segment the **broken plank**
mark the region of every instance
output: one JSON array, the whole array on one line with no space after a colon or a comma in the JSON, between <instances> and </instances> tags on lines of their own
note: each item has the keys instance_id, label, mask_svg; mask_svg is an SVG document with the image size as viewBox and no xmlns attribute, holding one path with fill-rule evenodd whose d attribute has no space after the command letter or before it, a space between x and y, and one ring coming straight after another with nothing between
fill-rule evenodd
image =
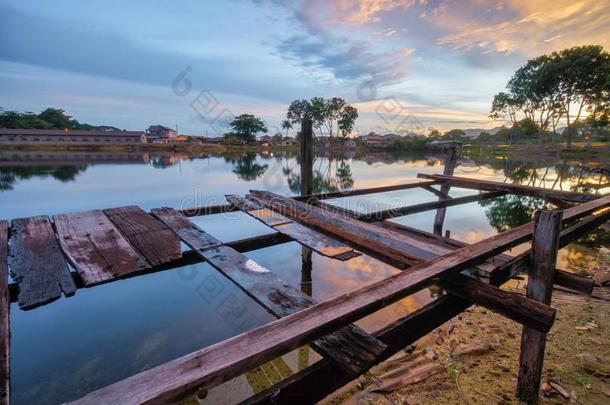
<instances>
[{"instance_id":1,"label":"broken plank","mask_svg":"<svg viewBox=\"0 0 610 405\"><path fill-rule=\"evenodd\" d=\"M63 292L67 296L74 294L76 287L56 238L49 218L45 216L16 219L11 221L12 228L11 233L8 259L10 270L14 280L19 284L19 294L18 298L19 306L23 309L28 309L45 304L59 298Z\"/></svg>"},{"instance_id":2,"label":"broken plank","mask_svg":"<svg viewBox=\"0 0 610 405\"><path fill-rule=\"evenodd\" d=\"M316 303L307 295L286 283L270 271L244 255L227 246L213 246L205 250L197 251L199 255L238 286L247 294L275 316L281 318L308 307ZM372 338L361 329L353 324L329 335L316 340L312 343L312 347L323 355L333 358L339 366L353 373L357 373L360 369L370 366L371 359L379 352L383 350L384 345ZM181 239L190 246L198 244L197 238L203 236L208 242L216 239L185 218L186 222L175 219L182 215L170 209L155 210L151 212L177 232L186 227L196 228L199 230L185 233L187 237ZM179 223L180 228L173 227L175 223Z\"/></svg>"},{"instance_id":3,"label":"broken plank","mask_svg":"<svg viewBox=\"0 0 610 405\"><path fill-rule=\"evenodd\" d=\"M272 227L276 230L290 237L305 246L323 255L341 260L346 260L360 255L360 253L356 252L350 247L346 245L295 222L290 219L264 207L255 201L246 199L235 195L227 195L226 197L229 202L254 218ZM269 218L274 218L274 223L269 222Z\"/></svg>"},{"instance_id":4,"label":"broken plank","mask_svg":"<svg viewBox=\"0 0 610 405\"><path fill-rule=\"evenodd\" d=\"M581 203L590 201L599 197L599 196L583 193L576 192L560 191L530 186L497 182L493 181L443 175L438 175L418 174L419 178L430 179L449 184L455 187L491 191L503 191L508 193L546 199L550 198L573 202Z\"/></svg>"},{"instance_id":5,"label":"broken plank","mask_svg":"<svg viewBox=\"0 0 610 405\"><path fill-rule=\"evenodd\" d=\"M157 266L177 259L181 257L181 251L179 239L169 228L137 206L122 207L104 210L104 212L114 224L129 241L152 266Z\"/></svg>"},{"instance_id":6,"label":"broken plank","mask_svg":"<svg viewBox=\"0 0 610 405\"><path fill-rule=\"evenodd\" d=\"M100 209L86 212L55 215L53 219L60 244L66 256L72 265L77 271L86 286L92 285L128 275L134 272L145 270L151 268L123 237Z\"/></svg>"},{"instance_id":7,"label":"broken plank","mask_svg":"<svg viewBox=\"0 0 610 405\"><path fill-rule=\"evenodd\" d=\"M10 323L9 317L10 305L10 300L8 286L8 268L7 264L8 244L8 222L2 220L0 223L0 381L0 405L8 405L10 402Z\"/></svg>"},{"instance_id":8,"label":"broken plank","mask_svg":"<svg viewBox=\"0 0 610 405\"><path fill-rule=\"evenodd\" d=\"M455 252L361 288L307 308L258 328L189 354L93 392L75 402L84 404L93 403L120 403L124 404L160 402L171 398L202 385L209 387L215 386L236 376L247 370L272 359L334 329L341 327L388 305L428 285L440 276L455 273L467 267L531 239L533 227L530 223L463 248ZM610 197L605 197L582 205L580 212L573 212L571 208L564 211L564 220L570 220L598 209L610 206Z\"/></svg>"},{"instance_id":9,"label":"broken plank","mask_svg":"<svg viewBox=\"0 0 610 405\"><path fill-rule=\"evenodd\" d=\"M158 218L174 232L184 241L188 240L189 241L188 245L196 252L201 252L213 247L217 247L222 245L222 242L206 232L197 227L181 213L171 208L161 208L153 209L151 212L154 216Z\"/></svg>"}]
</instances>

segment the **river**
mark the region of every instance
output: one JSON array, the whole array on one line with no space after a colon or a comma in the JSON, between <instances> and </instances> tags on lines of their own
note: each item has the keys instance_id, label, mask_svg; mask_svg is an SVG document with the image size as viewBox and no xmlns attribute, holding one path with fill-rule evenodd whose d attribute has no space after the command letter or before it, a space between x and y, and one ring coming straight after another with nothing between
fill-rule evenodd
<instances>
[{"instance_id":1,"label":"river","mask_svg":"<svg viewBox=\"0 0 610 405\"><path fill-rule=\"evenodd\" d=\"M202 263L78 290L75 295L29 311L21 311L15 303L11 307L11 339L12 395L14 404L53 404L79 397L95 389L270 321L272 317L209 265ZM251 189L263 189L286 195L300 194L297 157L289 153L184 154L122 153L16 152L0 152L0 218L9 219L137 204L146 210L163 206L185 208L222 203L226 194L245 195ZM399 270L364 255L342 263L313 253L311 279L302 279L302 247L294 242L245 253L249 257L270 269L281 278L321 301L395 274ZM346 190L417 181L417 173L443 173L442 157L404 154L351 153L318 156L314 164L314 192ZM610 178L587 168L599 166L599 162L543 161L494 156L480 161L462 157L454 175L567 190L608 193ZM448 208L444 225L453 238L472 243L531 220L534 210L546 206L542 200L507 196ZM251 372L209 392L210 403L241 400L267 384L311 364L319 357L306 347L286 355L266 367ZM239 212L192 218L194 222L224 242L270 232L268 228ZM328 201L364 212L438 200L436 195L421 188L366 196L352 197ZM584 272L595 262L596 248L610 239L607 232L600 230L560 251L559 267L575 272ZM440 292L433 288L407 298L358 322L371 332L415 309ZM393 219L410 226L432 232L434 210ZM454 197L477 193L472 190L453 188L449 194Z\"/></svg>"}]
</instances>

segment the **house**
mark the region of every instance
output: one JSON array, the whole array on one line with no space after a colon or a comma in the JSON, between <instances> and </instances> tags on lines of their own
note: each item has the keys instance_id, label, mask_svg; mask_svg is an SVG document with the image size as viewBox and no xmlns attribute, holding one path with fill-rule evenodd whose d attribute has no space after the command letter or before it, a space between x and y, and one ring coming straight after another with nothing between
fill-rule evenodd
<instances>
[{"instance_id":1,"label":"house","mask_svg":"<svg viewBox=\"0 0 610 405\"><path fill-rule=\"evenodd\" d=\"M259 140L260 144L263 146L269 146L274 144L273 137L272 137L268 135L263 135Z\"/></svg>"},{"instance_id":2,"label":"house","mask_svg":"<svg viewBox=\"0 0 610 405\"><path fill-rule=\"evenodd\" d=\"M202 143L207 144L223 144L225 138L223 137L201 137Z\"/></svg>"},{"instance_id":3,"label":"house","mask_svg":"<svg viewBox=\"0 0 610 405\"><path fill-rule=\"evenodd\" d=\"M359 139L363 141L364 144L371 147L384 147L388 146L392 142L401 139L401 136L396 134L379 135L372 132L367 135L363 136L362 135Z\"/></svg>"},{"instance_id":4,"label":"house","mask_svg":"<svg viewBox=\"0 0 610 405\"><path fill-rule=\"evenodd\" d=\"M178 135L172 139L172 142L176 142L181 143L187 142L189 141L189 137L186 135Z\"/></svg>"},{"instance_id":5,"label":"house","mask_svg":"<svg viewBox=\"0 0 610 405\"><path fill-rule=\"evenodd\" d=\"M291 146L296 145L299 143L296 139L288 137L284 137L280 144L283 146Z\"/></svg>"},{"instance_id":6,"label":"house","mask_svg":"<svg viewBox=\"0 0 610 405\"><path fill-rule=\"evenodd\" d=\"M346 147L353 148L357 147L357 145L356 141L352 139L349 139L345 141L344 144Z\"/></svg>"},{"instance_id":7,"label":"house","mask_svg":"<svg viewBox=\"0 0 610 405\"><path fill-rule=\"evenodd\" d=\"M152 125L147 128L148 137L148 141L154 143L165 143L170 140L176 137L177 135L176 131L170 128L164 126L158 125Z\"/></svg>"},{"instance_id":8,"label":"house","mask_svg":"<svg viewBox=\"0 0 610 405\"><path fill-rule=\"evenodd\" d=\"M113 143L130 144L138 144L146 142L147 138L145 133L140 131L125 131L73 130L57 130L35 129L0 129L0 144L65 144L96 145Z\"/></svg>"}]
</instances>

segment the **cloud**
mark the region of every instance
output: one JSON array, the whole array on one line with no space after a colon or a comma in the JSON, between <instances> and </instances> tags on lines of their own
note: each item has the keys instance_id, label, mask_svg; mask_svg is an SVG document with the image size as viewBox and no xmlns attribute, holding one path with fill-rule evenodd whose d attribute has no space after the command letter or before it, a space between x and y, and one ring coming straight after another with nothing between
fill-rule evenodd
<instances>
[{"instance_id":1,"label":"cloud","mask_svg":"<svg viewBox=\"0 0 610 405\"><path fill-rule=\"evenodd\" d=\"M535 0L508 0L504 2L498 2L495 9L481 7L477 1L470 2L479 7L465 7L452 2L445 2L439 12L425 16L438 26L453 27L452 32L438 38L437 43L462 53L477 53L510 54L517 53L529 57L572 46L586 44L600 44L606 46L610 45L610 38L608 30L610 26L610 3L593 0L557 0L553 1ZM470 11L466 13L458 11L458 7L465 8ZM488 19L482 18L484 14L492 16Z\"/></svg>"}]
</instances>

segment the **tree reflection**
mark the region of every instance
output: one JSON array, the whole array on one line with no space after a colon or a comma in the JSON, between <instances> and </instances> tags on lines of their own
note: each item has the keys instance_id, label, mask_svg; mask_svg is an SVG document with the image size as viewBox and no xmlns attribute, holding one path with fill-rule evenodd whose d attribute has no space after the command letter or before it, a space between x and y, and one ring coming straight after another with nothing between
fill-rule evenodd
<instances>
[{"instance_id":1,"label":"tree reflection","mask_svg":"<svg viewBox=\"0 0 610 405\"><path fill-rule=\"evenodd\" d=\"M480 201L479 204L487 209L485 213L491 226L495 228L498 232L503 232L532 221L536 210L553 208L543 200L522 196L508 195L487 200Z\"/></svg>"},{"instance_id":2,"label":"tree reflection","mask_svg":"<svg viewBox=\"0 0 610 405\"><path fill-rule=\"evenodd\" d=\"M330 192L334 192L351 189L354 183L351 167L347 161L341 158L337 159L331 158L323 160L321 158L318 162L318 167L314 168L312 189L314 194ZM281 171L286 177L289 188L294 194L301 194L301 178L300 174L295 172L292 168L286 166Z\"/></svg>"},{"instance_id":3,"label":"tree reflection","mask_svg":"<svg viewBox=\"0 0 610 405\"><path fill-rule=\"evenodd\" d=\"M86 164L81 166L36 166L14 167L4 167L0 168L0 191L11 190L17 181L30 179L36 177L46 178L50 177L63 182L73 181L79 173L84 172L87 168Z\"/></svg>"},{"instance_id":4,"label":"tree reflection","mask_svg":"<svg viewBox=\"0 0 610 405\"><path fill-rule=\"evenodd\" d=\"M246 181L253 181L259 178L266 172L268 165L266 164L260 164L256 162L257 155L254 151L240 155L226 156L224 159L234 165L233 171L237 176L239 178Z\"/></svg>"}]
</instances>

